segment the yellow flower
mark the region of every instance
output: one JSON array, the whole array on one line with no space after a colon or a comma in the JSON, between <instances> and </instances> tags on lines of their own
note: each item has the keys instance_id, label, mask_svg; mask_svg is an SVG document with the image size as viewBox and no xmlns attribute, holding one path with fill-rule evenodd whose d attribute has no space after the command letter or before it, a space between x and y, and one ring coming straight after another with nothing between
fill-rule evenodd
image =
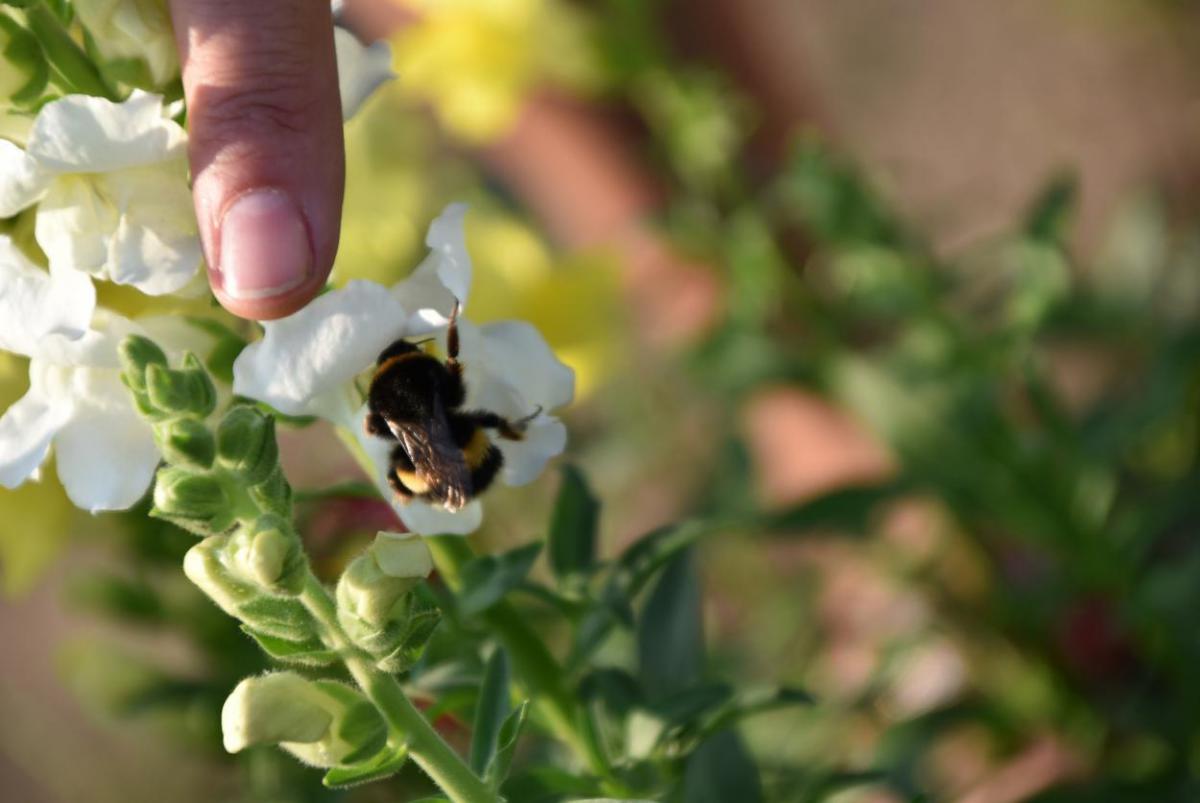
<instances>
[{"instance_id":1,"label":"yellow flower","mask_svg":"<svg viewBox=\"0 0 1200 803\"><path fill-rule=\"evenodd\" d=\"M407 0L420 16L417 22L401 30L393 41L399 82L411 96L431 103L442 124L453 134L471 143L484 143L502 135L514 124L525 96L540 79L569 84L579 89L597 83L599 70L588 45L586 18L566 5L546 0Z\"/></svg>"}]
</instances>

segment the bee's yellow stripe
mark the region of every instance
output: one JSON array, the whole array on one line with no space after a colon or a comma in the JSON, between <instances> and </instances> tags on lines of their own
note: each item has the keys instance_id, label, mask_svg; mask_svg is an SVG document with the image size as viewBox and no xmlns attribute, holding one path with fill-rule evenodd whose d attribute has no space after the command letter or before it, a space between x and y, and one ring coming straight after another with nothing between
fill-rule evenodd
<instances>
[{"instance_id":1,"label":"bee's yellow stripe","mask_svg":"<svg viewBox=\"0 0 1200 803\"><path fill-rule=\"evenodd\" d=\"M418 495L423 494L428 492L430 487L427 482L421 478L414 472L397 469L396 474L403 483L413 494Z\"/></svg>"},{"instance_id":2,"label":"bee's yellow stripe","mask_svg":"<svg viewBox=\"0 0 1200 803\"><path fill-rule=\"evenodd\" d=\"M482 464L491 444L490 439L483 428L477 428L467 445L463 448L464 458L467 466L473 469Z\"/></svg>"},{"instance_id":3,"label":"bee's yellow stripe","mask_svg":"<svg viewBox=\"0 0 1200 803\"><path fill-rule=\"evenodd\" d=\"M418 358L426 358L433 359L430 355L419 351L415 351L397 355L389 358L377 367L374 376L378 377L398 363L408 360Z\"/></svg>"}]
</instances>

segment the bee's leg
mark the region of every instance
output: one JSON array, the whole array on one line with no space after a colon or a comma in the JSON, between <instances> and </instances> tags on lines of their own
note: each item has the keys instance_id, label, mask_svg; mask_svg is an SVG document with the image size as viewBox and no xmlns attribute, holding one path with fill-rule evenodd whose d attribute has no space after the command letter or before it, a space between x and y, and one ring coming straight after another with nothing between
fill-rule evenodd
<instances>
[{"instance_id":1,"label":"bee's leg","mask_svg":"<svg viewBox=\"0 0 1200 803\"><path fill-rule=\"evenodd\" d=\"M456 300L450 316L447 332L447 357L445 365L449 375L449 381L446 390L446 403L451 408L459 407L465 402L466 390L463 375L463 366L458 360L460 344L457 320L460 309L460 303Z\"/></svg>"},{"instance_id":2,"label":"bee's leg","mask_svg":"<svg viewBox=\"0 0 1200 803\"><path fill-rule=\"evenodd\" d=\"M364 420L364 429L366 434L390 440L396 440L396 436L391 430L383 416L377 413L372 412L367 414Z\"/></svg>"},{"instance_id":3,"label":"bee's leg","mask_svg":"<svg viewBox=\"0 0 1200 803\"><path fill-rule=\"evenodd\" d=\"M514 422L492 412L484 411L472 414L476 422L483 427L495 429L500 436L507 439L519 441L523 440L525 431L529 423L541 413L543 408L539 405L533 413Z\"/></svg>"}]
</instances>

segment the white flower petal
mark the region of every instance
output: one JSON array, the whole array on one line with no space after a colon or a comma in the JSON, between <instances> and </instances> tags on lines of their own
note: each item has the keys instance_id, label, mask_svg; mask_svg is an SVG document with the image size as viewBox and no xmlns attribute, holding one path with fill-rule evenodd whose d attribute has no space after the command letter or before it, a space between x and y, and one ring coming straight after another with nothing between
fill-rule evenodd
<instances>
[{"instance_id":1,"label":"white flower petal","mask_svg":"<svg viewBox=\"0 0 1200 803\"><path fill-rule=\"evenodd\" d=\"M569 404L574 398L574 371L557 359L547 343L535 327L523 321L506 321L481 326L483 353L479 367L492 373L496 379L512 385L533 406L541 405L547 411Z\"/></svg>"},{"instance_id":2,"label":"white flower petal","mask_svg":"<svg viewBox=\"0 0 1200 803\"><path fill-rule=\"evenodd\" d=\"M464 224L468 206L463 203L452 203L447 206L440 216L431 223L425 243L440 259L436 268L437 276L465 309L472 277L472 262L466 245Z\"/></svg>"},{"instance_id":3,"label":"white flower petal","mask_svg":"<svg viewBox=\"0 0 1200 803\"><path fill-rule=\"evenodd\" d=\"M0 485L10 489L16 488L32 475L45 459L53 436L60 430L71 414L71 405L64 401L50 402L32 390L12 404L0 419Z\"/></svg>"},{"instance_id":4,"label":"white flower petal","mask_svg":"<svg viewBox=\"0 0 1200 803\"><path fill-rule=\"evenodd\" d=\"M42 197L53 178L52 174L41 169L36 160L16 145L4 139L0 139L0 218L11 217L34 203Z\"/></svg>"},{"instance_id":5,"label":"white flower petal","mask_svg":"<svg viewBox=\"0 0 1200 803\"><path fill-rule=\"evenodd\" d=\"M382 84L395 77L391 69L392 56L390 46L384 41L377 41L368 47L363 45L352 33L340 27L334 27L334 38L343 120L348 120L354 115L369 96Z\"/></svg>"},{"instance_id":6,"label":"white flower petal","mask_svg":"<svg viewBox=\"0 0 1200 803\"><path fill-rule=\"evenodd\" d=\"M482 505L478 499L470 501L463 509L452 513L442 508L433 506L416 499L406 505L393 502L393 507L407 528L412 532L422 535L467 535L478 529L482 522Z\"/></svg>"},{"instance_id":7,"label":"white flower petal","mask_svg":"<svg viewBox=\"0 0 1200 803\"><path fill-rule=\"evenodd\" d=\"M95 289L86 275L72 271L53 275L31 263L8 237L0 236L0 349L31 356L37 352L44 338L52 333L74 338L81 336L88 327L95 307Z\"/></svg>"},{"instance_id":8,"label":"white flower petal","mask_svg":"<svg viewBox=\"0 0 1200 803\"><path fill-rule=\"evenodd\" d=\"M518 486L530 483L542 473L548 461L564 451L567 441L567 432L564 423L551 416L541 415L528 425L523 441L514 441L497 437L493 441L505 457L500 479L508 485Z\"/></svg>"},{"instance_id":9,"label":"white flower petal","mask_svg":"<svg viewBox=\"0 0 1200 803\"><path fill-rule=\"evenodd\" d=\"M118 171L105 176L104 185L110 200L121 213L111 243L105 272L115 283L132 285L148 295L161 295L175 292L187 285L200 267L202 254L191 194L188 188L186 162L182 158L154 166Z\"/></svg>"},{"instance_id":10,"label":"white flower petal","mask_svg":"<svg viewBox=\"0 0 1200 803\"><path fill-rule=\"evenodd\" d=\"M45 168L61 172L104 172L153 163L182 154L186 141L186 133L178 124L163 115L162 97L135 90L126 102L116 103L99 97L71 95L46 105L38 114L28 144L28 152Z\"/></svg>"},{"instance_id":11,"label":"white flower petal","mask_svg":"<svg viewBox=\"0 0 1200 803\"><path fill-rule=\"evenodd\" d=\"M119 223L117 209L100 193L101 185L91 177L80 175L60 176L52 185L39 206L35 227L36 239L48 258L52 269L82 271L98 278L105 278L111 239Z\"/></svg>"},{"instance_id":12,"label":"white flower petal","mask_svg":"<svg viewBox=\"0 0 1200 803\"><path fill-rule=\"evenodd\" d=\"M370 366L385 347L405 333L406 311L385 287L369 281L352 281L344 288L323 295L292 316L264 324L265 336L242 351L234 365L234 393L264 401L289 415L315 414L333 395L342 395L355 376Z\"/></svg>"},{"instance_id":13,"label":"white flower petal","mask_svg":"<svg viewBox=\"0 0 1200 803\"><path fill-rule=\"evenodd\" d=\"M392 292L408 309L415 310L409 322L408 330L410 335L427 334L447 325L455 300L465 309L472 275L472 265L465 241L464 220L468 207L460 202L448 205L441 215L431 223L426 240L431 252L408 278L394 286Z\"/></svg>"},{"instance_id":14,"label":"white flower petal","mask_svg":"<svg viewBox=\"0 0 1200 803\"><path fill-rule=\"evenodd\" d=\"M74 414L54 439L58 475L70 499L76 506L91 511L126 509L138 501L147 491L160 458L150 426L135 413L127 402L123 407L80 404Z\"/></svg>"}]
</instances>

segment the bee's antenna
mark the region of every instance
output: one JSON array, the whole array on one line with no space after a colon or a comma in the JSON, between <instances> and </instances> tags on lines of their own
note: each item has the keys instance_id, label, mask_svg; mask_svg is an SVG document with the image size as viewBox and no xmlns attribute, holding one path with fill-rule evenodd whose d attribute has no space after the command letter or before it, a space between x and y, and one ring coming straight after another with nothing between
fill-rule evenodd
<instances>
[{"instance_id":1,"label":"bee's antenna","mask_svg":"<svg viewBox=\"0 0 1200 803\"><path fill-rule=\"evenodd\" d=\"M437 337L428 337L412 342L412 345L417 346L421 346L427 343L435 341Z\"/></svg>"}]
</instances>

